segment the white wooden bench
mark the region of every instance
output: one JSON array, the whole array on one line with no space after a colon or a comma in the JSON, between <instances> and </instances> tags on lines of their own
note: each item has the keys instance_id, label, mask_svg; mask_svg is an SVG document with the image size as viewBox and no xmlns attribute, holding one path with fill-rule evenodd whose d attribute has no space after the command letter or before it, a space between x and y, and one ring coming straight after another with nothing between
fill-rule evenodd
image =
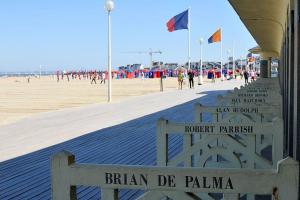
<instances>
[{"instance_id":1,"label":"white wooden bench","mask_svg":"<svg viewBox=\"0 0 300 200\"><path fill-rule=\"evenodd\" d=\"M283 121L281 117L281 111L280 106L275 107L265 106L257 106L253 105L241 107L242 106L204 106L199 103L195 105L195 122L200 123L204 122L204 116L210 117L213 122L234 123L253 122L258 123L267 122L271 122L277 118L276 122L281 124L281 128L276 129L279 133L278 135L282 138L281 134L283 134ZM272 144L272 137L269 135L265 135L264 134L256 136L256 149L258 153L260 153Z\"/></svg>"},{"instance_id":2,"label":"white wooden bench","mask_svg":"<svg viewBox=\"0 0 300 200\"><path fill-rule=\"evenodd\" d=\"M282 141L283 137L282 132L278 131L282 129L282 123L275 121L272 123L241 123L237 125L230 123L176 123L163 119L159 119L157 127L157 164L160 166L180 166L202 168L207 167L217 167L216 163L221 164L218 160L218 156L226 159L226 163L223 162L220 167L231 168L275 168L277 162L283 158L283 146ZM272 160L271 162L257 153L256 148L256 137L263 134L270 135L272 139ZM169 157L168 147L169 135L183 135L183 141L182 152L172 158ZM245 136L242 141L235 138L234 135ZM212 199L206 194L200 194L201 197L205 199ZM208 165L209 159L213 159L214 163ZM230 199L236 197L231 195Z\"/></svg>"},{"instance_id":3,"label":"white wooden bench","mask_svg":"<svg viewBox=\"0 0 300 200\"><path fill-rule=\"evenodd\" d=\"M294 200L298 199L298 191L299 163L290 158L279 161L276 169L267 170L241 169L209 169L193 168L171 167L130 166L113 165L80 164L75 162L75 156L66 151L55 154L52 158L51 164L52 176L52 200L76 200L76 186L93 186L101 188L101 200L118 200L118 193L120 189L137 189L146 191L144 195L137 200L163 200L166 196L175 200L200 200L194 193L226 193L225 200L234 200L230 194L242 193L251 194L270 194L275 200Z\"/></svg>"}]
</instances>

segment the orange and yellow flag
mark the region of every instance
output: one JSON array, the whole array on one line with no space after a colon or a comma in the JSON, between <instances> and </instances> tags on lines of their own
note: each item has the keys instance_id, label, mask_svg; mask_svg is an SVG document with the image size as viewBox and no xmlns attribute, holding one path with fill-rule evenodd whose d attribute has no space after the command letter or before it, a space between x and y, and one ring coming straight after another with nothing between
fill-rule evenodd
<instances>
[{"instance_id":1,"label":"orange and yellow flag","mask_svg":"<svg viewBox=\"0 0 300 200\"><path fill-rule=\"evenodd\" d=\"M208 43L210 43L221 42L221 29L219 29L208 39Z\"/></svg>"}]
</instances>

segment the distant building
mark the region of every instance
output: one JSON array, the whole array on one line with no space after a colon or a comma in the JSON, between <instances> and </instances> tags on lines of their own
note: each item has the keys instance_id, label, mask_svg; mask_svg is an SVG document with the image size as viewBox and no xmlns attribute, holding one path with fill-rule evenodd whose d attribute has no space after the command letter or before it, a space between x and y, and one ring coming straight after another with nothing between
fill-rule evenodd
<instances>
[{"instance_id":1,"label":"distant building","mask_svg":"<svg viewBox=\"0 0 300 200\"><path fill-rule=\"evenodd\" d=\"M128 71L143 70L145 68L144 65L140 64L129 64L126 66L121 66L117 68L120 70Z\"/></svg>"},{"instance_id":2,"label":"distant building","mask_svg":"<svg viewBox=\"0 0 300 200\"><path fill-rule=\"evenodd\" d=\"M177 63L165 63L164 66L165 69L174 70L180 65Z\"/></svg>"}]
</instances>

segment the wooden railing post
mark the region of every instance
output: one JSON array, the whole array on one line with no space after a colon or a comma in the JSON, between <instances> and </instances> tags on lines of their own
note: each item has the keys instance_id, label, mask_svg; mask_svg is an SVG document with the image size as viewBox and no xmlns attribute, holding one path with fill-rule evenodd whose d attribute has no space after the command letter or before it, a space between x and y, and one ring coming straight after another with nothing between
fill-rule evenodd
<instances>
[{"instance_id":1,"label":"wooden railing post","mask_svg":"<svg viewBox=\"0 0 300 200\"><path fill-rule=\"evenodd\" d=\"M101 200L119 200L118 193L118 189L101 189Z\"/></svg>"},{"instance_id":2,"label":"wooden railing post","mask_svg":"<svg viewBox=\"0 0 300 200\"><path fill-rule=\"evenodd\" d=\"M70 179L70 175L68 169L69 165L74 164L75 162L75 156L72 154L66 151L59 152L61 153L56 154L52 157L51 164L52 165L51 169L52 177L51 190L52 196L52 200L75 200L77 199L76 194L76 186L71 186L69 179Z\"/></svg>"},{"instance_id":3,"label":"wooden railing post","mask_svg":"<svg viewBox=\"0 0 300 200\"><path fill-rule=\"evenodd\" d=\"M195 111L195 122L198 123L198 122L202 122L203 118L202 116L201 107L202 105L199 103L195 103L194 107Z\"/></svg>"},{"instance_id":4,"label":"wooden railing post","mask_svg":"<svg viewBox=\"0 0 300 200\"><path fill-rule=\"evenodd\" d=\"M156 140L157 146L157 165L160 166L167 166L168 158L168 135L166 130L168 121L162 118L158 120L157 125L157 136Z\"/></svg>"},{"instance_id":5,"label":"wooden railing post","mask_svg":"<svg viewBox=\"0 0 300 200\"><path fill-rule=\"evenodd\" d=\"M221 200L239 200L240 199L238 194L223 194L223 199ZM248 196L247 195L247 200L248 200Z\"/></svg>"},{"instance_id":6,"label":"wooden railing post","mask_svg":"<svg viewBox=\"0 0 300 200\"><path fill-rule=\"evenodd\" d=\"M273 188L273 199L276 200L295 200L299 199L298 194L299 174L299 163L291 158L286 158L286 159L279 161L277 167L278 171L280 175L278 183L279 188Z\"/></svg>"},{"instance_id":7,"label":"wooden railing post","mask_svg":"<svg viewBox=\"0 0 300 200\"><path fill-rule=\"evenodd\" d=\"M273 166L276 167L277 162L282 159L283 159L283 133L283 123L282 119L276 118L275 119L273 122L275 125L276 123L276 128L278 128L278 130L273 129L275 134L273 134L272 154Z\"/></svg>"}]
</instances>

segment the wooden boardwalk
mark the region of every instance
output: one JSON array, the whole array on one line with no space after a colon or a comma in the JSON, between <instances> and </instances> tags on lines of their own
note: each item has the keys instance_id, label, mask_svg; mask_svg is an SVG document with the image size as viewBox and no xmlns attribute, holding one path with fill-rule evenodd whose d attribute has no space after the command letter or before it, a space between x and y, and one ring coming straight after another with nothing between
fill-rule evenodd
<instances>
[{"instance_id":1,"label":"wooden boardwalk","mask_svg":"<svg viewBox=\"0 0 300 200\"><path fill-rule=\"evenodd\" d=\"M156 122L161 117L179 122L190 122L194 120L194 112L193 107L195 102L200 102L206 105L214 105L217 94L222 94L228 89L238 86L241 82L232 82L217 83L210 85L201 86L200 89L177 91L164 94L163 98L158 98L162 95L156 94L157 101L148 98L148 101L153 101L160 111L156 111L153 107L148 108L144 107L145 110L150 109L155 110L147 114L142 111L143 107L139 106L141 104L134 105L136 99L129 100L127 108L124 108L126 112L131 109L133 114L129 112L129 118L124 117L125 121L121 123L116 123L121 120L118 117L120 113L115 112L112 118L116 119L113 126L105 121L111 118L106 116L106 120L103 120L104 127L76 138L9 160L0 163L0 200L13 199L50 199L51 188L50 171L50 158L53 154L63 150L69 151L76 155L77 161L81 163L129 164L134 165L155 165L156 161ZM100 199L100 193L99 189L90 187L79 187L78 192L78 199ZM174 156L181 150L179 147L182 142L182 138L177 136L170 139L170 157ZM131 191L123 190L120 195L122 199L129 200L140 195L144 191ZM170 101L169 97L177 104L171 107L166 105L162 109L157 102ZM180 99L179 95L185 95L194 100L187 100L184 104L175 100L176 96ZM76 127L85 124L75 124L79 121L67 125ZM15 144L19 151L22 151L21 143L19 147ZM8 127L3 127L12 130L14 126ZM139 115L134 115L133 113L139 113ZM67 113L77 112L77 110ZM2 150L1 154L6 153ZM141 112L143 116L139 117ZM153 94L152 98L156 98ZM108 110L112 108L107 107Z\"/></svg>"}]
</instances>

